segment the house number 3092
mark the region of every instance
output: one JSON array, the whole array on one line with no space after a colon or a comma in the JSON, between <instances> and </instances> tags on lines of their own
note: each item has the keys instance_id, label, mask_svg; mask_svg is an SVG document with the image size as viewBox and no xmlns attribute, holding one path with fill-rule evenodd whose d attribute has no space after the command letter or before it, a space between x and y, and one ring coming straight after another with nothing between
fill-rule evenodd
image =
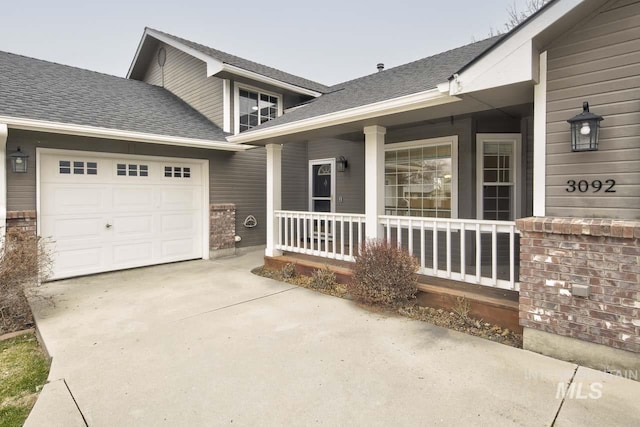
<instances>
[{"instance_id":1,"label":"house number 3092","mask_svg":"<svg viewBox=\"0 0 640 427\"><path fill-rule=\"evenodd\" d=\"M585 193L591 190L592 192L596 193L602 190L606 193L615 193L616 191L614 188L617 182L613 179L608 179L604 181L598 180L594 180L590 182L586 180L568 180L567 183L566 192L572 193L577 191L581 193Z\"/></svg>"}]
</instances>

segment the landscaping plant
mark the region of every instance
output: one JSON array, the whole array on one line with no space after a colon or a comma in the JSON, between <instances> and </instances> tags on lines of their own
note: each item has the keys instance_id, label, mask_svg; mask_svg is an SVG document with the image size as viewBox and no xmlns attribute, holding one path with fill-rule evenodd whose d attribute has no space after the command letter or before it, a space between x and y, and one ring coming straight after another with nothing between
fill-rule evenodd
<instances>
[{"instance_id":1,"label":"landscaping plant","mask_svg":"<svg viewBox=\"0 0 640 427\"><path fill-rule=\"evenodd\" d=\"M336 276L330 269L326 264L323 269L317 269L312 272L311 279L311 287L315 289L324 290L328 289L336 285Z\"/></svg>"},{"instance_id":2,"label":"landscaping plant","mask_svg":"<svg viewBox=\"0 0 640 427\"><path fill-rule=\"evenodd\" d=\"M417 291L417 273L419 265L416 259L404 250L381 240L370 240L365 243L356 259L353 277L348 289L354 300L368 304L387 305L393 306L404 303L415 298Z\"/></svg>"},{"instance_id":3,"label":"landscaping plant","mask_svg":"<svg viewBox=\"0 0 640 427\"><path fill-rule=\"evenodd\" d=\"M50 254L41 238L31 232L17 228L6 229L6 234L3 241L0 241L0 335L27 328L33 325L31 310L25 295L25 290L32 289L42 281L50 277L52 262Z\"/></svg>"}]
</instances>

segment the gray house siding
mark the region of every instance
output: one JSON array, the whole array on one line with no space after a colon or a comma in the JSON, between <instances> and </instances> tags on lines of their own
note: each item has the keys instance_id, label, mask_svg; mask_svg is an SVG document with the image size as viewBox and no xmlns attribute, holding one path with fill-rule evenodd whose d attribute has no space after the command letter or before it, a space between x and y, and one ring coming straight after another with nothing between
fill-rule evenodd
<instances>
[{"instance_id":1,"label":"gray house siding","mask_svg":"<svg viewBox=\"0 0 640 427\"><path fill-rule=\"evenodd\" d=\"M628 0L610 3L589 21L556 41L548 48L546 212L550 216L606 217L629 219L640 219L640 148L638 142L640 135L640 113L639 109L640 89L640 1ZM581 112L582 101L588 101L592 112L603 115L599 152L571 153L569 125L566 120ZM616 180L615 193L571 192L566 192L568 180L592 182L597 179L604 183L608 179Z\"/></svg>"},{"instance_id":2,"label":"gray house siding","mask_svg":"<svg viewBox=\"0 0 640 427\"><path fill-rule=\"evenodd\" d=\"M158 86L164 87L182 99L218 126L223 128L223 80L214 76L206 77L206 64L202 61L191 56L173 47L160 42L150 61L143 81ZM164 67L160 67L157 61L157 52L162 46L166 51L166 62Z\"/></svg>"},{"instance_id":3,"label":"gray house siding","mask_svg":"<svg viewBox=\"0 0 640 427\"><path fill-rule=\"evenodd\" d=\"M25 174L7 173L7 211L28 210L36 210L36 147L130 154L209 159L210 203L236 203L236 233L242 237L238 248L265 244L266 198L265 174L266 156L264 148L235 153L161 145L139 143L14 130L10 130L7 145L7 152L14 152L19 145L24 153L29 155L29 171ZM247 215L254 215L258 221L258 226L250 229L244 227L243 222Z\"/></svg>"}]
</instances>

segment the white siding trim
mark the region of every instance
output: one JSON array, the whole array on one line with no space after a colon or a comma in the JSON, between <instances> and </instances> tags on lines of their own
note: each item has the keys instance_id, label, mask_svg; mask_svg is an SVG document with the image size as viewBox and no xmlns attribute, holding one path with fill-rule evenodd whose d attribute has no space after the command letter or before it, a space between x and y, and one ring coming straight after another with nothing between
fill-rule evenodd
<instances>
[{"instance_id":1,"label":"white siding trim","mask_svg":"<svg viewBox=\"0 0 640 427\"><path fill-rule=\"evenodd\" d=\"M521 153L522 135L505 133L487 134L478 133L476 136L476 183L477 219L483 220L483 188L484 180L483 171L484 163L483 158L485 142L511 142L513 145L513 151L514 157L512 163L513 199L511 208L514 215L513 221L520 217L522 206L521 198L522 192L522 185L521 181L520 170L522 163Z\"/></svg>"},{"instance_id":2,"label":"white siding trim","mask_svg":"<svg viewBox=\"0 0 640 427\"><path fill-rule=\"evenodd\" d=\"M281 179L282 159L282 145L276 144L268 144L265 146L267 156L266 160L267 164L266 177L266 215L267 219L266 232L266 244L265 255L272 257L279 256L283 253L275 248L278 242L279 225L279 221L274 212L281 209L282 191Z\"/></svg>"},{"instance_id":3,"label":"white siding trim","mask_svg":"<svg viewBox=\"0 0 640 427\"><path fill-rule=\"evenodd\" d=\"M365 235L367 239L379 239L384 237L383 227L379 222L379 216L384 214L384 204L385 144L386 127L374 125L365 127L363 130L365 137Z\"/></svg>"},{"instance_id":4,"label":"white siding trim","mask_svg":"<svg viewBox=\"0 0 640 427\"><path fill-rule=\"evenodd\" d=\"M237 144L221 141L217 141L162 135L89 126L29 119L0 116L0 123L6 123L9 128L70 135L86 136L91 137L113 139L156 144L170 145L229 151L245 151L248 149L256 147Z\"/></svg>"},{"instance_id":5,"label":"white siding trim","mask_svg":"<svg viewBox=\"0 0 640 427\"><path fill-rule=\"evenodd\" d=\"M239 91L242 89L246 90L260 94L264 94L278 98L278 111L277 116L280 117L283 113L283 95L261 89L250 85L241 84L234 82L234 126L234 134L238 136L240 127L239 118Z\"/></svg>"},{"instance_id":6,"label":"white siding trim","mask_svg":"<svg viewBox=\"0 0 640 427\"><path fill-rule=\"evenodd\" d=\"M545 216L546 210L546 114L547 92L547 52L545 51L540 54L539 67L540 65L539 82L534 87L534 117L533 166L533 215L541 217Z\"/></svg>"},{"instance_id":7,"label":"white siding trim","mask_svg":"<svg viewBox=\"0 0 640 427\"><path fill-rule=\"evenodd\" d=\"M331 208L330 208L332 213L336 212L335 211L336 197L336 158L328 158L324 159L319 159L309 160L309 181L308 185L309 189L309 211L313 213L313 166L320 164L331 164L331 198L330 202Z\"/></svg>"},{"instance_id":8,"label":"white siding trim","mask_svg":"<svg viewBox=\"0 0 640 427\"><path fill-rule=\"evenodd\" d=\"M348 109L271 127L263 129L258 129L228 137L229 141L235 143L246 143L302 132L378 117L460 101L460 98L443 94L437 88L426 91Z\"/></svg>"},{"instance_id":9,"label":"white siding trim","mask_svg":"<svg viewBox=\"0 0 640 427\"><path fill-rule=\"evenodd\" d=\"M231 83L229 79L223 79L223 131L230 133L231 131Z\"/></svg>"},{"instance_id":10,"label":"white siding trim","mask_svg":"<svg viewBox=\"0 0 640 427\"><path fill-rule=\"evenodd\" d=\"M454 75L450 85L450 94L454 95L501 86L519 81L526 81L534 79L535 75L533 55L538 55L532 41L533 39L576 7L587 0L560 0L551 4L541 13L509 35L486 54L466 68L458 75Z\"/></svg>"},{"instance_id":11,"label":"white siding trim","mask_svg":"<svg viewBox=\"0 0 640 427\"><path fill-rule=\"evenodd\" d=\"M447 144L451 145L452 173L452 178L451 187L452 185L451 216L452 219L458 218L458 208L459 202L458 197L458 184L459 180L458 171L458 135L453 135L449 136L409 141L398 143L386 144L383 151L392 151L402 149ZM382 173L384 174L384 168Z\"/></svg>"},{"instance_id":12,"label":"white siding trim","mask_svg":"<svg viewBox=\"0 0 640 427\"><path fill-rule=\"evenodd\" d=\"M6 144L8 136L8 127L5 123L0 123L0 238L4 238L6 226L7 202L7 167Z\"/></svg>"}]
</instances>

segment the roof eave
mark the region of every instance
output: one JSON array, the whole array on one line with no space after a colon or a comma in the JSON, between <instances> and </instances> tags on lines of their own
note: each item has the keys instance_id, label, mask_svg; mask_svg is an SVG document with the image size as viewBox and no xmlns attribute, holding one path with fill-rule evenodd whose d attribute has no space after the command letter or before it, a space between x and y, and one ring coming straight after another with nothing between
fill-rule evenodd
<instances>
[{"instance_id":1,"label":"roof eave","mask_svg":"<svg viewBox=\"0 0 640 427\"><path fill-rule=\"evenodd\" d=\"M9 129L16 129L50 133L62 134L119 140L168 145L226 151L245 151L256 147L248 145L235 144L225 141L209 140L156 134L83 125L55 122L40 120L7 116L0 116L0 124L6 124Z\"/></svg>"},{"instance_id":2,"label":"roof eave","mask_svg":"<svg viewBox=\"0 0 640 427\"><path fill-rule=\"evenodd\" d=\"M441 92L438 88L353 108L326 114L297 121L274 126L263 129L258 129L228 137L229 142L244 144L322 128L332 126L394 114L460 101L460 98Z\"/></svg>"},{"instance_id":3,"label":"roof eave","mask_svg":"<svg viewBox=\"0 0 640 427\"><path fill-rule=\"evenodd\" d=\"M229 64L223 62L215 58L163 34L146 27L132 63L127 74L127 78L131 78L144 44L146 37L152 37L206 63L207 78L218 74L224 72L244 77L300 94L314 97L318 97L323 94L320 92L285 82Z\"/></svg>"}]
</instances>

